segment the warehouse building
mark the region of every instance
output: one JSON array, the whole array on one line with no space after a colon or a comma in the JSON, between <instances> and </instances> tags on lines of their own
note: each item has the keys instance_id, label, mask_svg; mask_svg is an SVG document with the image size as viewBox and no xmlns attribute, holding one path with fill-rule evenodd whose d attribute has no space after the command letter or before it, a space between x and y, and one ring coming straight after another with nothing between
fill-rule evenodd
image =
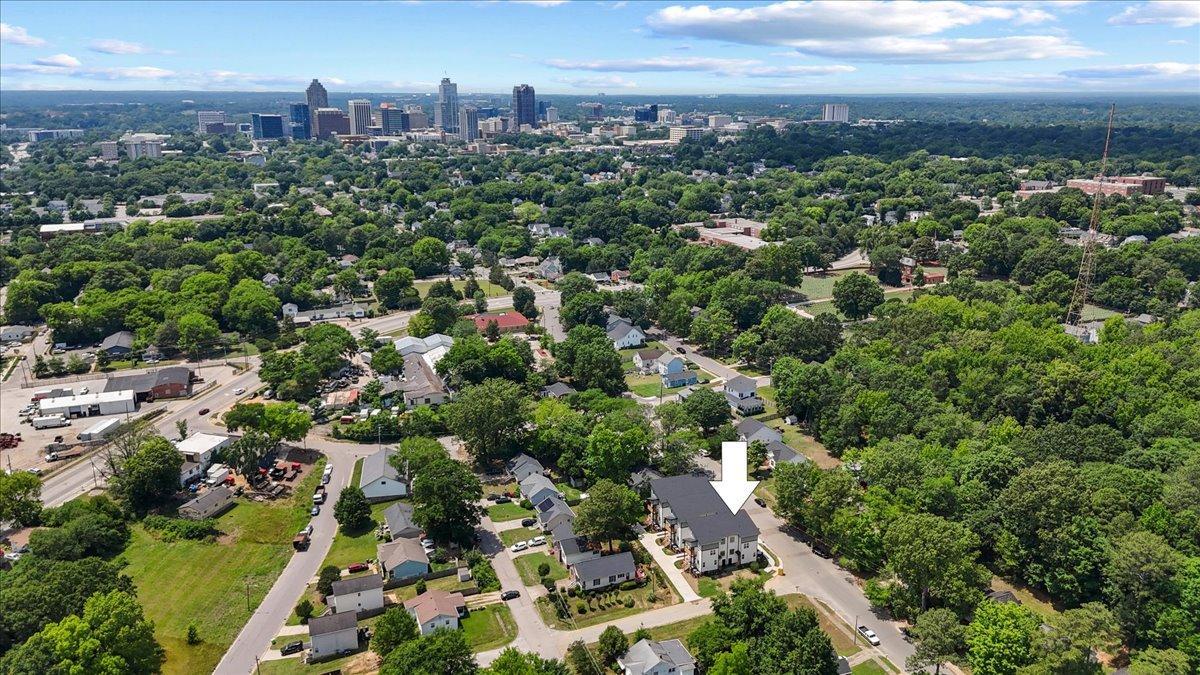
<instances>
[{"instance_id":1,"label":"warehouse building","mask_svg":"<svg viewBox=\"0 0 1200 675\"><path fill-rule=\"evenodd\" d=\"M43 399L39 402L42 415L53 415L60 414L68 418L131 413L137 411L137 398L132 390L98 392L81 395Z\"/></svg>"}]
</instances>

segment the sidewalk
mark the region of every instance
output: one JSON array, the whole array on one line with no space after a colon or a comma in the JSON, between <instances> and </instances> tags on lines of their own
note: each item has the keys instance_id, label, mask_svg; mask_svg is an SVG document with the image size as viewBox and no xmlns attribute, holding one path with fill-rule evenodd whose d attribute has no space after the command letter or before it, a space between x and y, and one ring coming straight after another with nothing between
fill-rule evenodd
<instances>
[{"instance_id":1,"label":"sidewalk","mask_svg":"<svg viewBox=\"0 0 1200 675\"><path fill-rule=\"evenodd\" d=\"M684 603L700 600L701 596L693 590L682 571L674 566L675 561L683 556L670 556L663 551L661 545L655 540L663 533L647 532L640 537L640 541L666 575L681 597Z\"/></svg>"}]
</instances>

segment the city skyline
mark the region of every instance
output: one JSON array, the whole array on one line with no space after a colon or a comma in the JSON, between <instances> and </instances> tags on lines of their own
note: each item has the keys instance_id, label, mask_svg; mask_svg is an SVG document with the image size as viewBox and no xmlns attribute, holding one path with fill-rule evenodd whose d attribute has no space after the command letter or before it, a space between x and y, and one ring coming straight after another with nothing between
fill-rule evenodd
<instances>
[{"instance_id":1,"label":"city skyline","mask_svg":"<svg viewBox=\"0 0 1200 675\"><path fill-rule=\"evenodd\" d=\"M10 89L301 91L315 75L332 91L435 92L441 77L449 77L464 92L502 92L526 81L541 94L629 93L634 94L732 93L858 94L1035 91L1100 92L1200 91L1197 51L1200 2L1029 2L687 3L543 2L349 3L304 6L304 12L281 13L270 3L216 3L229 11L213 11L212 5L110 3L99 12L78 3L2 2L0 86ZM361 45L386 42L395 67L361 57ZM513 42L511 36L533 28L538 39ZM450 39L459 49L444 49Z\"/></svg>"}]
</instances>

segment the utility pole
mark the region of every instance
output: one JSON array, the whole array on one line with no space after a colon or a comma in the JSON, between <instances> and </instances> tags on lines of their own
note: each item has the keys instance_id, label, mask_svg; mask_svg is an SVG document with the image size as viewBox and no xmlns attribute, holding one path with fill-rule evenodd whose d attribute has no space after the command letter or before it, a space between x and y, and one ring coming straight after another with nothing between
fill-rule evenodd
<instances>
[{"instance_id":1,"label":"utility pole","mask_svg":"<svg viewBox=\"0 0 1200 675\"><path fill-rule=\"evenodd\" d=\"M1094 272L1096 240L1098 236L1098 225L1103 197L1103 183L1107 165L1115 108L1115 103L1110 108L1105 141L1101 162L1100 173L1096 181L1098 183L1089 222L1089 227L1082 244L1082 253L1080 267L1075 286L1065 320L1066 325L1077 326L1082 319L1082 312L1087 301Z\"/></svg>"},{"instance_id":2,"label":"utility pole","mask_svg":"<svg viewBox=\"0 0 1200 675\"><path fill-rule=\"evenodd\" d=\"M244 579L245 583L246 599L246 607L247 611L251 611L250 595L251 579L248 574Z\"/></svg>"}]
</instances>

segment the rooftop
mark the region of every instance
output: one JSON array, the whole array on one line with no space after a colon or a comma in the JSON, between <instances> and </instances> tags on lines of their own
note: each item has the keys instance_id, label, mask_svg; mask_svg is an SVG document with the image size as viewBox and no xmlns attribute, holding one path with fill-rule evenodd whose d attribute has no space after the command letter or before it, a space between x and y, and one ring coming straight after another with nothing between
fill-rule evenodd
<instances>
[{"instance_id":1,"label":"rooftop","mask_svg":"<svg viewBox=\"0 0 1200 675\"><path fill-rule=\"evenodd\" d=\"M740 510L734 515L706 478L692 475L684 475L658 479L651 482L651 489L653 497L666 504L679 522L691 529L693 537L700 543L715 541L733 535L741 537L753 537L759 534L758 529L744 510Z\"/></svg>"},{"instance_id":2,"label":"rooftop","mask_svg":"<svg viewBox=\"0 0 1200 675\"><path fill-rule=\"evenodd\" d=\"M337 596L361 592L378 588L382 589L384 582L382 577L377 574L368 574L344 579L333 582L332 587L332 595Z\"/></svg>"},{"instance_id":3,"label":"rooftop","mask_svg":"<svg viewBox=\"0 0 1200 675\"><path fill-rule=\"evenodd\" d=\"M636 570L636 566L631 552L626 551L619 553L599 557L578 562L574 566L574 570L577 577L584 580L599 579L622 574L633 576Z\"/></svg>"},{"instance_id":4,"label":"rooftop","mask_svg":"<svg viewBox=\"0 0 1200 675\"><path fill-rule=\"evenodd\" d=\"M329 634L357 627L357 613L348 611L311 618L308 623L310 637Z\"/></svg>"}]
</instances>

